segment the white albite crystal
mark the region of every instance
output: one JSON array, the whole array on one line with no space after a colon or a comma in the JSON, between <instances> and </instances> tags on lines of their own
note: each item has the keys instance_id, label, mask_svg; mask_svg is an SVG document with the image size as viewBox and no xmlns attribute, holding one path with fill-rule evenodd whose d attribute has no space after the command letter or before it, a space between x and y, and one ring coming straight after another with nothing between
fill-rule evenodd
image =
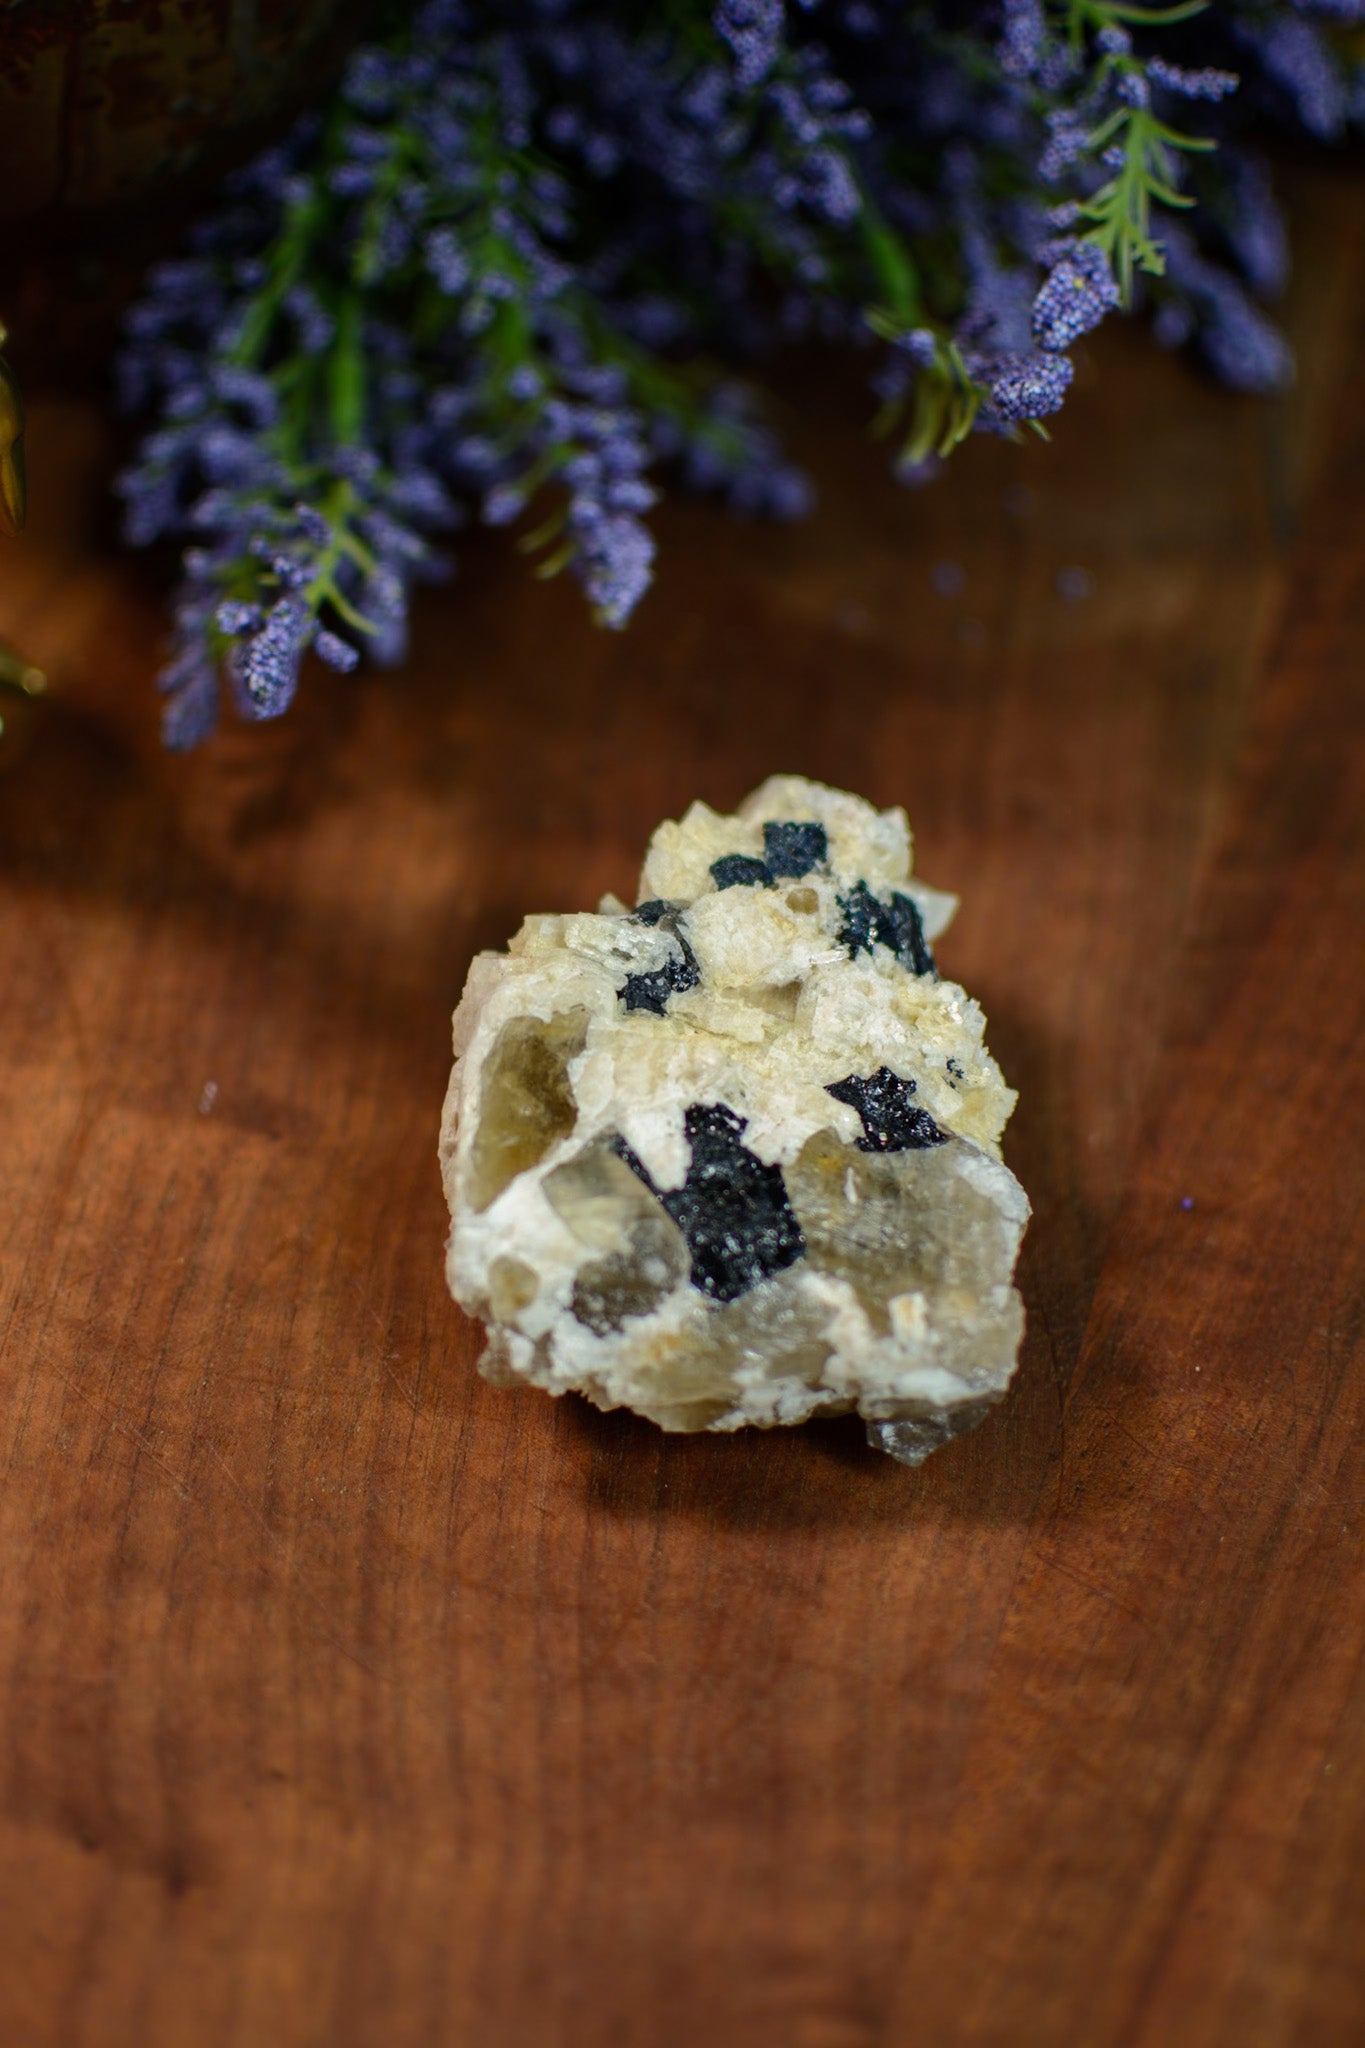
<instances>
[{"instance_id":1,"label":"white albite crystal","mask_svg":"<svg viewBox=\"0 0 1365 2048\"><path fill-rule=\"evenodd\" d=\"M959 985L938 978L930 947L956 910L956 899L913 879L906 815L792 775L771 777L728 818L700 803L653 834L635 911L608 897L595 913L530 916L506 953L477 956L454 1020L454 1057L439 1150L452 1223L446 1271L454 1298L489 1325L484 1374L634 1409L670 1430L728 1430L856 1409L872 1442L911 1464L976 1423L1007 1388L1024 1319L1011 1276L1030 1205L998 1149L1015 1098L983 1044L984 1014Z\"/></svg>"}]
</instances>

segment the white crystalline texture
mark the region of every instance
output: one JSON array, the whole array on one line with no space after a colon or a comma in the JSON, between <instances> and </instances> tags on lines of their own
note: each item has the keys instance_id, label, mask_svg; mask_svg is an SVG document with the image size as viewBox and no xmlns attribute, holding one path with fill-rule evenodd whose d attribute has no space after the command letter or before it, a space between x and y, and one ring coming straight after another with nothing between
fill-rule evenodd
<instances>
[{"instance_id":1,"label":"white crystalline texture","mask_svg":"<svg viewBox=\"0 0 1365 2048\"><path fill-rule=\"evenodd\" d=\"M931 950L956 900L913 879L906 816L797 777L776 776L727 818L699 803L653 835L634 912L607 898L597 913L529 917L506 954L477 957L454 1021L455 1058L442 1126L441 1163L452 1219L447 1278L457 1300L489 1325L484 1373L635 1410L670 1430L727 1430L857 1410L872 1442L911 1464L978 1422L1009 1385L1022 1332L1022 1305L1010 1279L1030 1205L998 1151L1014 1098L983 1043L984 1015L962 988L939 978Z\"/></svg>"}]
</instances>

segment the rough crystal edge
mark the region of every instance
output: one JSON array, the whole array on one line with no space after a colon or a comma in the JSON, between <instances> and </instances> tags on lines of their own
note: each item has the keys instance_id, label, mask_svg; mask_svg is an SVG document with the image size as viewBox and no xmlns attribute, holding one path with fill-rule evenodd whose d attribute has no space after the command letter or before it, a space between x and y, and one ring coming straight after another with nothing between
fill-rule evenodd
<instances>
[{"instance_id":1,"label":"rough crystal edge","mask_svg":"<svg viewBox=\"0 0 1365 2048\"><path fill-rule=\"evenodd\" d=\"M977 1402L966 1402L953 1409L935 1409L922 1415L865 1419L866 1440L870 1448L884 1452L897 1461L911 1467L921 1466L937 1449L977 1428L1003 1396L1003 1390Z\"/></svg>"},{"instance_id":2,"label":"rough crystal edge","mask_svg":"<svg viewBox=\"0 0 1365 2048\"><path fill-rule=\"evenodd\" d=\"M652 919L640 925L617 898L604 899L598 916L547 916L529 918L505 955L482 955L474 964L455 1024L456 1061L443 1120L442 1166L453 1211L463 1208L458 1162L461 1111L474 1107L461 1084L461 1069L477 1078L489 1049L490 1011L529 1012L550 1021L567 1001L583 997L582 971L608 940L597 928L606 920L613 923L610 947L633 946L640 952L639 971L649 971L655 963L649 949L661 943ZM713 1419L677 1421L654 1415L662 1428L730 1430L746 1424L765 1427L857 1407L865 1420L868 1443L905 1463L917 1466L935 1449L974 1428L1004 1394L1014 1367L1013 1358L991 1387L979 1386L959 1404L945 1405L926 1389L909 1398L918 1412L907 1413L887 1388L866 1388L866 1401L830 1386L805 1388L805 1414L744 1412L723 1402ZM833 824L830 806L848 813L848 829L871 833L874 844L859 849L858 869L885 887L897 886L918 902L926 936L937 936L957 900L909 879L910 839L902 811L874 814L861 800L792 778L774 778L744 804L737 815L756 836L773 810L805 817L807 803ZM489 1343L480 1368L494 1381L538 1384L557 1394L572 1386L602 1407L625 1406L644 1413L637 1400L608 1387L596 1373L587 1378L552 1362L548 1336L531 1341L490 1318ZM1000 1171L998 1132L1015 1100L984 1048L980 1010L964 991L934 978L932 989L918 983L918 998L946 1005L971 1042L958 1045L958 1052L981 1067L984 1079L994 1084L997 1121L992 1130L955 1134L988 1165L992 1155ZM722 975L714 998L683 991L671 998L674 1013L707 1030L733 1030L735 1002ZM651 844L651 855L666 836L682 834L700 816L707 842L686 857L695 865L713 852L710 836L725 850L736 847L735 823L696 805L681 825L661 827ZM457 1268L455 1238L452 1234L450 1269L452 1292L476 1313L487 1315L491 1305ZM542 986L534 993L526 972L545 945L566 946L582 965L575 969L562 955L554 962L537 957L533 979ZM538 1183L561 1155L555 1149L519 1180ZM1012 1302L1020 1326L1023 1312L1016 1289L1007 1282L998 1292ZM955 1057L947 1060L954 1088L970 1078ZM1014 1181L1020 1230L1028 1214L1027 1197ZM765 993L758 987L742 989L741 999L753 1007ZM655 899L647 862L640 893L647 902ZM519 984L519 998L508 1006L509 978ZM955 1100L946 1105L954 1120L964 1105ZM768 1156L775 1132L761 1146L760 1156ZM678 905L696 915L698 904ZM703 1015L699 1006L707 1000L712 1007ZM582 1118L573 1135L583 1135ZM1018 1334L1010 1349L1017 1356Z\"/></svg>"}]
</instances>

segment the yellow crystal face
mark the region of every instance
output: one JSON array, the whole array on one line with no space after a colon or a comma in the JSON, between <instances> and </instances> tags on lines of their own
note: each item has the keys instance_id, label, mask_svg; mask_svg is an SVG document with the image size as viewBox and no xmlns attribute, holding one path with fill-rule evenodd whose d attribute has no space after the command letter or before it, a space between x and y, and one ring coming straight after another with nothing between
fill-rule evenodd
<instances>
[{"instance_id":1,"label":"yellow crystal face","mask_svg":"<svg viewBox=\"0 0 1365 2048\"><path fill-rule=\"evenodd\" d=\"M1009 1267L1013 1250L1008 1222L991 1192L961 1173L955 1144L882 1154L859 1151L828 1129L811 1136L785 1175L788 1192L806 1239L810 1262L816 1269L850 1282L874 1326L884 1332L890 1328L889 1301L901 1295L937 1293L975 1298Z\"/></svg>"},{"instance_id":2,"label":"yellow crystal face","mask_svg":"<svg viewBox=\"0 0 1365 2048\"><path fill-rule=\"evenodd\" d=\"M526 1262L513 1256L499 1255L490 1261L488 1296L490 1316L495 1323L513 1324L539 1293L539 1275Z\"/></svg>"},{"instance_id":3,"label":"yellow crystal face","mask_svg":"<svg viewBox=\"0 0 1365 2048\"><path fill-rule=\"evenodd\" d=\"M586 1010L574 1009L548 1020L530 1016L513 1017L503 1028L483 1067L478 1121L471 1147L469 1198L475 1212L486 1210L516 1177L539 1163L554 1144L574 1130L578 1112L568 1076L569 1062L583 1050L589 1025Z\"/></svg>"}]
</instances>

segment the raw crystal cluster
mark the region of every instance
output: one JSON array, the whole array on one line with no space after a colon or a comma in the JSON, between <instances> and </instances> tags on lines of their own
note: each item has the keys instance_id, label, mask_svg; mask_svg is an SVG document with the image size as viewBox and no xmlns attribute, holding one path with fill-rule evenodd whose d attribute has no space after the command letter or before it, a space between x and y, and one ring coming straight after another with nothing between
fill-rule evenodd
<instances>
[{"instance_id":1,"label":"raw crystal cluster","mask_svg":"<svg viewBox=\"0 0 1365 2048\"><path fill-rule=\"evenodd\" d=\"M455 1059L442 1122L441 1165L452 1218L447 1277L455 1298L489 1325L484 1374L634 1409L670 1430L733 1429L856 1409L872 1442L912 1464L978 1422L1008 1386L1024 1320L1011 1275L1030 1205L998 1153L1014 1097L984 1046L982 1010L960 987L939 977L931 946L955 910L955 899L910 878L911 840L904 814L794 776L775 776L726 817L700 803L653 835L634 911L609 896L595 913L532 915L504 953L477 956L454 1020Z\"/></svg>"}]
</instances>

